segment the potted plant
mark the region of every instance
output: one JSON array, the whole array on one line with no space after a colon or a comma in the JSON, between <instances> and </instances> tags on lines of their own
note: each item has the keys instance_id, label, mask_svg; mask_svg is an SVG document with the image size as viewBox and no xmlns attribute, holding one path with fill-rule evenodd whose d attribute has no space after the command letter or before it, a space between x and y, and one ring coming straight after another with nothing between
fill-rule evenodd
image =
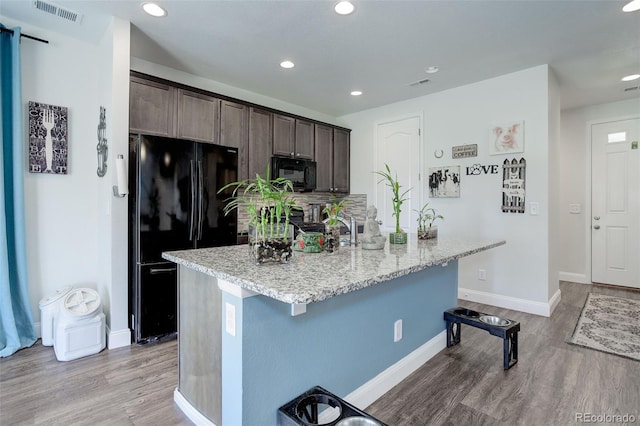
<instances>
[{"instance_id":1,"label":"potted plant","mask_svg":"<svg viewBox=\"0 0 640 426\"><path fill-rule=\"evenodd\" d=\"M221 192L232 188L232 194L224 208L225 215L241 206L246 209L249 219L249 241L250 253L257 265L267 262L287 262L292 258L293 228L289 221L289 217L294 209L301 209L296 204L293 195L293 185L291 181L283 178L270 179L269 169L267 169L266 179L257 174L255 178L229 183L218 191Z\"/></svg>"},{"instance_id":2,"label":"potted plant","mask_svg":"<svg viewBox=\"0 0 640 426\"><path fill-rule=\"evenodd\" d=\"M375 173L381 176L382 178L378 183L386 180L386 185L390 187L393 195L392 201L393 211L393 216L395 216L396 220L395 232L389 234L389 240L391 244L406 244L407 240L407 235L405 231L400 228L400 221L401 205L408 199L404 197L410 192L411 188L408 189L401 194L400 191L401 186L398 181L396 172L395 177L391 175L391 171L389 166L385 163L385 171L376 171Z\"/></svg>"},{"instance_id":3,"label":"potted plant","mask_svg":"<svg viewBox=\"0 0 640 426\"><path fill-rule=\"evenodd\" d=\"M439 219L444 219L443 215L437 213L435 209L431 207L429 207L429 203L427 201L420 210L413 210L418 213L418 217L417 221L418 225L418 239L426 239L437 238L437 226L433 226L434 222Z\"/></svg>"},{"instance_id":4,"label":"potted plant","mask_svg":"<svg viewBox=\"0 0 640 426\"><path fill-rule=\"evenodd\" d=\"M334 195L333 203L329 204L321 212L327 214L328 218L326 224L327 236L325 244L328 251L334 251L338 249L340 240L340 229L341 225L338 219L343 212L345 203L345 199L338 202L337 203Z\"/></svg>"}]
</instances>

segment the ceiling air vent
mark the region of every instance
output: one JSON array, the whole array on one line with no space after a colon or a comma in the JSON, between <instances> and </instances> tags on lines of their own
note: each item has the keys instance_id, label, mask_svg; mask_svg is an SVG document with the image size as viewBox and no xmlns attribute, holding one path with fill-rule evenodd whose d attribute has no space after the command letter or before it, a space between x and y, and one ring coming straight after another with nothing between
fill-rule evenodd
<instances>
[{"instance_id":1,"label":"ceiling air vent","mask_svg":"<svg viewBox=\"0 0 640 426\"><path fill-rule=\"evenodd\" d=\"M50 2L47 2L40 0L33 1L33 6L37 9L55 16L57 16L68 21L76 23L81 23L82 15L78 13Z\"/></svg>"},{"instance_id":2,"label":"ceiling air vent","mask_svg":"<svg viewBox=\"0 0 640 426\"><path fill-rule=\"evenodd\" d=\"M431 80L427 79L423 79L409 84L409 86L413 87L428 83Z\"/></svg>"}]
</instances>

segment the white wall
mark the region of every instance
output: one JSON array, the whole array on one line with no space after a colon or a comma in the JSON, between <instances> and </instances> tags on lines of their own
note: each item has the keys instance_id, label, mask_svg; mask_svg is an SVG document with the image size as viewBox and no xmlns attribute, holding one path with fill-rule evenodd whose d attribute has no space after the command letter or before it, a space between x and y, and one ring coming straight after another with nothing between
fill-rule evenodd
<instances>
[{"instance_id":1,"label":"white wall","mask_svg":"<svg viewBox=\"0 0 640 426\"><path fill-rule=\"evenodd\" d=\"M548 314L549 280L549 138L553 129L549 129L549 68L544 65L477 83L341 117L342 124L352 129L351 148L351 188L354 193L367 193L369 201L375 199L375 179L371 178L374 165L375 127L377 123L422 112L424 119L422 136L425 170L433 166L461 165L461 198L429 199L423 182L423 196L446 217L438 226L442 236L464 234L507 239L505 246L460 260L459 287L468 298L537 313ZM523 157L527 160L526 183L527 211L523 214L501 213L501 175L465 176L465 168L474 164L501 164L504 158ZM525 154L488 156L489 132L491 125L525 120ZM478 144L478 158L452 160L450 147L464 144ZM529 215L529 204L532 200L540 204L540 215L534 216ZM476 274L479 268L487 270L487 281L479 281ZM445 155L440 159L434 158L434 151L444 149Z\"/></svg>"},{"instance_id":2,"label":"white wall","mask_svg":"<svg viewBox=\"0 0 640 426\"><path fill-rule=\"evenodd\" d=\"M590 209L591 171L590 162L591 154L590 125L597 122L604 122L633 117L640 117L640 97L629 100L561 111L561 141L559 153L560 160L563 166L560 170L559 214L559 227L562 231L559 240L559 267L561 279L582 283L590 283L590 220L588 216ZM582 207L580 214L569 214L569 204L578 204Z\"/></svg>"},{"instance_id":3,"label":"white wall","mask_svg":"<svg viewBox=\"0 0 640 426\"><path fill-rule=\"evenodd\" d=\"M129 25L115 19L98 44L78 40L2 16L4 25L22 27L22 31L49 40L49 45L23 38L21 45L22 61L22 84L25 119L24 127L25 155L27 148L27 124L26 107L29 101L68 107L68 175L31 174L24 166L29 293L34 319L40 322L39 300L54 293L56 289L66 285L98 289L106 313L108 326L127 335L126 226L126 200L122 206L113 205L110 190L114 177L114 152L127 152L128 138L119 141L113 128L118 109L123 109L122 102L112 100L115 74L112 68L114 52L126 55L128 64L129 41L128 37ZM100 105L107 107L107 136L109 148L108 174L102 179L96 175L97 163L96 147ZM117 246L118 256L124 256L123 262L113 262L110 256L112 243L112 231L126 239ZM124 107L128 127L128 69L124 74L127 89ZM124 227L116 221L114 227L112 219L124 216ZM114 36L119 30L125 38L117 40ZM113 263L117 265L117 271L110 270ZM127 345L130 337L125 337Z\"/></svg>"}]
</instances>

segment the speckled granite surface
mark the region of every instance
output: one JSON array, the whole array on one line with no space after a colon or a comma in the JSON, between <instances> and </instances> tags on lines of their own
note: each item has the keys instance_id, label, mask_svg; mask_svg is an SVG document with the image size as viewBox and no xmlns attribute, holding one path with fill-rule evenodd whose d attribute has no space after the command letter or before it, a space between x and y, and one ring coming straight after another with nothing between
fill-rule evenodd
<instances>
[{"instance_id":1,"label":"speckled granite surface","mask_svg":"<svg viewBox=\"0 0 640 426\"><path fill-rule=\"evenodd\" d=\"M163 258L206 274L226 280L241 287L286 303L296 303L303 304L317 302L379 283L505 244L505 240L498 240L463 238L439 238L435 240L418 241L417 236L411 234L407 245L390 245L387 240L384 250L364 250L359 247L341 247L336 253L309 253L295 252L293 260L286 264L271 264L255 265L250 258L248 246L243 245L168 252L163 253Z\"/></svg>"}]
</instances>

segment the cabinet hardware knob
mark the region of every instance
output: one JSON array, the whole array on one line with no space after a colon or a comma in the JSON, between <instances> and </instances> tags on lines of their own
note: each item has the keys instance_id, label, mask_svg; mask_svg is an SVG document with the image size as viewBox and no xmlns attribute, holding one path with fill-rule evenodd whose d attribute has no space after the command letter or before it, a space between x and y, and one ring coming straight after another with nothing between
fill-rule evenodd
<instances>
[{"instance_id":1,"label":"cabinet hardware knob","mask_svg":"<svg viewBox=\"0 0 640 426\"><path fill-rule=\"evenodd\" d=\"M599 225L594 225L594 227L593 228L597 230L601 228L600 227Z\"/></svg>"},{"instance_id":2,"label":"cabinet hardware knob","mask_svg":"<svg viewBox=\"0 0 640 426\"><path fill-rule=\"evenodd\" d=\"M296 154L293 152L291 152L290 155L293 156Z\"/></svg>"},{"instance_id":3,"label":"cabinet hardware knob","mask_svg":"<svg viewBox=\"0 0 640 426\"><path fill-rule=\"evenodd\" d=\"M594 216L594 220L598 220L601 218L598 216Z\"/></svg>"}]
</instances>

